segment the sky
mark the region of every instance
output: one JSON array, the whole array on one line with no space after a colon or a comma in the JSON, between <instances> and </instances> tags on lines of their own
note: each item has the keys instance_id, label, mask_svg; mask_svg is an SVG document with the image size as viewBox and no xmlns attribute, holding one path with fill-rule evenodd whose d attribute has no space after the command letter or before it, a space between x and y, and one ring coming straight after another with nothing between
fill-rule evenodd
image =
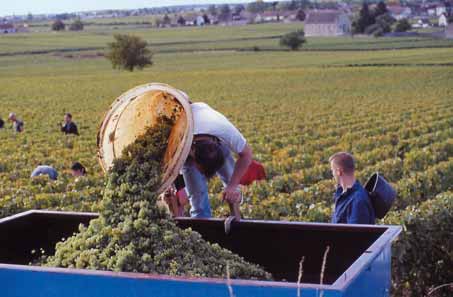
<instances>
[{"instance_id":1,"label":"sky","mask_svg":"<svg viewBox=\"0 0 453 297\"><path fill-rule=\"evenodd\" d=\"M178 5L193 4L206 4L237 3L251 2L247 0L162 0L158 1L146 0L0 0L3 3L0 6L0 15L24 15L29 13L36 14L45 14L69 12L86 11L108 9L129 9Z\"/></svg>"}]
</instances>

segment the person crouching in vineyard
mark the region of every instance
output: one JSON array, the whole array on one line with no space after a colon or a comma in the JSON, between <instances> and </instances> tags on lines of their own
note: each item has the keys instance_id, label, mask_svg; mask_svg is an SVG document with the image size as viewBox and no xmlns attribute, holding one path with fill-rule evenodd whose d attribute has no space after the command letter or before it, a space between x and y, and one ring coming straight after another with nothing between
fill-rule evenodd
<instances>
[{"instance_id":1,"label":"person crouching in vineyard","mask_svg":"<svg viewBox=\"0 0 453 297\"><path fill-rule=\"evenodd\" d=\"M15 113L10 113L8 118L13 124L13 130L17 133L23 132L24 128L24 124L23 121L19 120L16 115Z\"/></svg>"},{"instance_id":2,"label":"person crouching in vineyard","mask_svg":"<svg viewBox=\"0 0 453 297\"><path fill-rule=\"evenodd\" d=\"M240 219L239 205L242 199L242 195L239 187L240 181L252 161L252 151L245 138L235 126L223 115L204 103L199 103L191 103L194 123L194 139L189 156L182 169L182 173L188 196L191 208L190 213L191 217L198 218L208 218L212 216L209 200L207 183L210 178L217 174L222 181L224 188L221 198L229 204L232 215L238 220ZM232 153L237 154L238 158L234 160Z\"/></svg>"},{"instance_id":3,"label":"person crouching in vineyard","mask_svg":"<svg viewBox=\"0 0 453 297\"><path fill-rule=\"evenodd\" d=\"M337 188L334 194L335 204L335 210L332 219L332 223L357 224L375 224L375 212L370 199L366 191L355 177L355 160L351 154L344 152L340 152L333 155L329 158L332 174L337 184Z\"/></svg>"},{"instance_id":4,"label":"person crouching in vineyard","mask_svg":"<svg viewBox=\"0 0 453 297\"><path fill-rule=\"evenodd\" d=\"M78 162L74 162L71 167L71 175L77 179L78 178L82 176L85 176L87 173L85 168L82 164Z\"/></svg>"},{"instance_id":5,"label":"person crouching in vineyard","mask_svg":"<svg viewBox=\"0 0 453 297\"><path fill-rule=\"evenodd\" d=\"M39 176L46 175L48 176L50 180L57 180L58 176L58 171L57 173L56 169L51 166L45 165L38 165L32 172L30 178L38 177Z\"/></svg>"}]
</instances>

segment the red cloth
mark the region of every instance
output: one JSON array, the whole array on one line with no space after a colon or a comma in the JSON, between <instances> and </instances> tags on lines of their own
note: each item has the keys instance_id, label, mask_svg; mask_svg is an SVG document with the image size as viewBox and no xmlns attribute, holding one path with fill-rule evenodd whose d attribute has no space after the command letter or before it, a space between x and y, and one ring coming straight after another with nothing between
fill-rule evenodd
<instances>
[{"instance_id":1,"label":"red cloth","mask_svg":"<svg viewBox=\"0 0 453 297\"><path fill-rule=\"evenodd\" d=\"M252 161L246 172L241 179L240 182L241 185L249 185L253 183L254 181L263 180L267 177L266 176L265 170L262 164L254 160L252 160Z\"/></svg>"}]
</instances>

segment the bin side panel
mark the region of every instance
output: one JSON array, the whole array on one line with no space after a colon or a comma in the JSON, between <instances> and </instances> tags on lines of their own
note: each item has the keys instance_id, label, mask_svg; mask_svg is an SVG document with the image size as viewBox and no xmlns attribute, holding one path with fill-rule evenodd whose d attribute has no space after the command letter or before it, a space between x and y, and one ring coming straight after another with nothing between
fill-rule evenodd
<instances>
[{"instance_id":1,"label":"bin side panel","mask_svg":"<svg viewBox=\"0 0 453 297\"><path fill-rule=\"evenodd\" d=\"M0 278L3 282L1 297L122 297L128 296L135 297L200 297L204 296L215 297L229 297L228 287L223 283L174 280L125 278L121 277L72 273L66 273L0 268ZM264 297L297 297L297 289L293 287L275 286L261 286L256 284L249 285L233 285L234 297L253 297L257 296ZM301 297L319 297L321 292L311 288L302 288ZM332 290L326 290L323 297L343 297L340 292Z\"/></svg>"},{"instance_id":2,"label":"bin side panel","mask_svg":"<svg viewBox=\"0 0 453 297\"><path fill-rule=\"evenodd\" d=\"M376 258L359 273L358 277L351 281L345 292L345 297L361 297L365 296L370 297L390 297L391 277L391 242L388 242L383 248Z\"/></svg>"}]
</instances>

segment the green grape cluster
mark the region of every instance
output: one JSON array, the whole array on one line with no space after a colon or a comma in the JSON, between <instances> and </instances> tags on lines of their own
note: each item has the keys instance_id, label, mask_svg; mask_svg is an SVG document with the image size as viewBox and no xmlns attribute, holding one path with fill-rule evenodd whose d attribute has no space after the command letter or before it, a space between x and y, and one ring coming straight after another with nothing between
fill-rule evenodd
<instances>
[{"instance_id":1,"label":"green grape cluster","mask_svg":"<svg viewBox=\"0 0 453 297\"><path fill-rule=\"evenodd\" d=\"M42 258L42 264L48 266L148 273L153 273L183 276L210 277L225 277L227 262L230 269L230 278L271 280L271 275L257 265L249 263L239 256L215 244L208 243L197 233L189 229L184 230L178 227L165 210L156 205L158 197L157 191L161 182L164 155L172 125L172 120L163 117L156 126L148 129L146 133L123 151L122 157L115 161L112 169L109 173L107 184L101 204L100 218L92 220L88 227L80 226L77 234L57 244L55 255Z\"/></svg>"}]
</instances>

